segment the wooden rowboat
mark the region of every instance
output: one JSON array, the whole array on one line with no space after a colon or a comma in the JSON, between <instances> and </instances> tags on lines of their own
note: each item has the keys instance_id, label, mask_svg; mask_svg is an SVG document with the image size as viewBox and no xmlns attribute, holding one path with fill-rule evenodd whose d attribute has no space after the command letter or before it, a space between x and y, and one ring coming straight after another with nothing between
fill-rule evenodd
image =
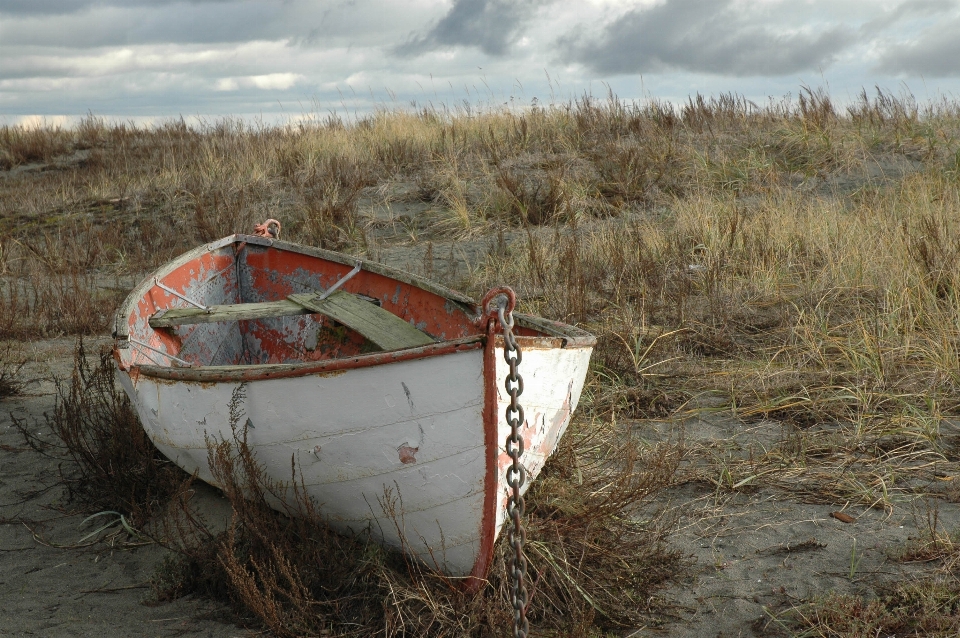
<instances>
[{"instance_id":1,"label":"wooden rowboat","mask_svg":"<svg viewBox=\"0 0 960 638\"><path fill-rule=\"evenodd\" d=\"M238 234L201 246L167 263L138 285L119 309L115 326L115 357L120 381L135 406L144 427L158 449L183 468L214 484L207 462L207 438L230 439L232 406L260 463L274 480L289 482L292 456L308 492L334 528L347 533L369 532L385 544L400 548L451 575L483 578L490 563L494 542L504 521L508 492L503 473L510 460L503 447L507 436L504 343L491 313L461 294L396 269L268 237ZM514 312L516 338L522 350L524 463L530 484L560 439L578 402L595 338L576 327ZM396 497L394 512L384 511L385 488Z\"/></svg>"}]
</instances>

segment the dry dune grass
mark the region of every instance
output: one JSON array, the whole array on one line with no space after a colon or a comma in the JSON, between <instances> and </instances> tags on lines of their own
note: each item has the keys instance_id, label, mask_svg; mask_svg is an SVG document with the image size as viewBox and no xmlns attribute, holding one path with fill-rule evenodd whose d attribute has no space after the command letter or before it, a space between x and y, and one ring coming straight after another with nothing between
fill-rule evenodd
<instances>
[{"instance_id":1,"label":"dry dune grass","mask_svg":"<svg viewBox=\"0 0 960 638\"><path fill-rule=\"evenodd\" d=\"M87 118L77 130L0 128L0 339L103 332L126 283L187 248L271 217L283 221L285 237L376 258L384 248L429 245L427 273L475 295L496 282L515 286L526 310L583 325L600 336L584 414L611 431L607 442L588 448L598 476L706 484L724 492L765 485L807 501L891 508L897 494L917 491L919 482L957 473L958 441L941 434L942 423L957 419L960 404L960 105L948 101L922 106L908 96L865 93L845 110L821 91L804 89L796 100L758 106L732 95L693 99L680 107L585 98L574 103L519 112L381 112L348 126L335 118L284 128L257 127L230 120L195 129L175 121L150 130ZM616 465L652 453L624 443L623 418L681 417L703 410L722 410L744 420L777 419L793 427L787 439L750 458L728 458L705 449L689 449L682 463L654 462L655 471L677 467L669 480L646 467ZM437 607L405 617L395 627L470 632L463 618L442 615L462 602L430 576L397 571L366 592L426 604L410 592L445 592ZM571 497L566 465L557 463L537 488L531 536L590 546L595 540L570 540L596 513L583 514L580 503L557 519L545 504ZM537 600L544 618L573 606L583 623L634 623L638 618L607 611L621 582L596 581L598 615L559 571ZM901 614L905 591L874 601L836 599L792 618L793 626L829 627L845 615ZM464 271L433 272L433 242L491 246ZM915 586L960 596L946 553L936 576ZM268 543L237 559L233 574L250 575L276 549ZM469 617L492 618L500 595L496 571L489 591ZM253 541L257 532L244 517L226 548ZM531 545L546 566L560 546ZM630 526L609 532L634 543ZM616 503L615 512L631 511L635 503ZM279 571L260 583L282 583ZM651 548L662 540L644 530Z\"/></svg>"}]
</instances>

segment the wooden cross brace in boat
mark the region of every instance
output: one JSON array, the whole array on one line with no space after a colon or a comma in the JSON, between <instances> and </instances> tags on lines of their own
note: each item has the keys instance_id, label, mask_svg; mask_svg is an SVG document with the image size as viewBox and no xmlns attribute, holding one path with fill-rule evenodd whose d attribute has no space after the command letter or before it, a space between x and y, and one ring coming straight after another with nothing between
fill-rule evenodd
<instances>
[{"instance_id":1,"label":"wooden cross brace in boat","mask_svg":"<svg viewBox=\"0 0 960 638\"><path fill-rule=\"evenodd\" d=\"M392 313L353 294L343 291L337 291L322 299L322 293L293 294L281 301L211 306L207 309L195 308L182 308L161 310L148 320L152 328L163 328L189 324L247 320L318 313L326 316L354 330L384 350L393 350L427 345L435 342L433 338Z\"/></svg>"}]
</instances>

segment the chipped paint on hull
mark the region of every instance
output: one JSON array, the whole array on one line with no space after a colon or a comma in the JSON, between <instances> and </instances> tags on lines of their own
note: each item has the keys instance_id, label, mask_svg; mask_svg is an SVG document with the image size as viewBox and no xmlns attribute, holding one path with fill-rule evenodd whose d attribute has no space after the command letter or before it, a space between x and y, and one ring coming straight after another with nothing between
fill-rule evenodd
<instances>
[{"instance_id":1,"label":"chipped paint on hull","mask_svg":"<svg viewBox=\"0 0 960 638\"><path fill-rule=\"evenodd\" d=\"M524 451L521 461L527 473L527 480L521 488L522 494L526 491L558 444L580 399L592 348L562 349L522 349L523 359L519 370L524 380L524 391L520 398L526 419L520 431L524 441ZM506 509L509 491L505 478L506 469L512 462L504 446L510 430L504 415L509 404L509 395L504 391L498 393L498 502L496 516L496 530L500 529L506 519ZM502 340L498 340L501 347L495 347L497 365L496 376L496 389L502 389L510 369L503 358Z\"/></svg>"},{"instance_id":2,"label":"chipped paint on hull","mask_svg":"<svg viewBox=\"0 0 960 638\"><path fill-rule=\"evenodd\" d=\"M460 294L376 264L368 264L345 284L342 289L365 297L431 335L438 343L382 353L360 334L321 315L301 315L152 329L147 321L157 310L184 307L186 303L153 284L152 277L138 286L118 313L115 352L121 383L133 401L143 425L159 449L185 469L211 482L205 438L230 439L229 403L239 383L246 384L240 423L248 423L247 437L268 474L277 481L289 481L291 457L331 525L345 532L370 531L387 545L404 548L413 555L476 586L487 571L494 541L503 525L506 489L502 473L509 459L502 450L506 435L502 338L489 338L475 306ZM191 251L154 273L164 285L203 305L279 301L292 294L326 290L354 267L350 257L269 240L237 235ZM517 314L517 332L523 351L524 407L529 419L523 430L526 447L524 461L532 482L561 437L580 396L594 339L576 328ZM128 336L193 364L190 368L172 366L165 356L128 343Z\"/></svg>"}]
</instances>

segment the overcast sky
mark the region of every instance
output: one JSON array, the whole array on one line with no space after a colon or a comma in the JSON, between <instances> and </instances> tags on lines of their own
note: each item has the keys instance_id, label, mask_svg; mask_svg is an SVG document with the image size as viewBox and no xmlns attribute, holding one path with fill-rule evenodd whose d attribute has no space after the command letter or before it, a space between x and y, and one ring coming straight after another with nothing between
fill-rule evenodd
<instances>
[{"instance_id":1,"label":"overcast sky","mask_svg":"<svg viewBox=\"0 0 960 638\"><path fill-rule=\"evenodd\" d=\"M735 92L759 102L796 93L803 86L827 88L837 102L846 102L876 84L895 93L910 91L920 100L960 97L960 0L128 0L0 0L0 123L77 118L86 113L145 121L181 116L212 121L224 116L260 117L269 123L336 112L349 116L379 107L488 105L562 102L586 94L604 98L610 89L623 99L685 100L689 95Z\"/></svg>"}]
</instances>

